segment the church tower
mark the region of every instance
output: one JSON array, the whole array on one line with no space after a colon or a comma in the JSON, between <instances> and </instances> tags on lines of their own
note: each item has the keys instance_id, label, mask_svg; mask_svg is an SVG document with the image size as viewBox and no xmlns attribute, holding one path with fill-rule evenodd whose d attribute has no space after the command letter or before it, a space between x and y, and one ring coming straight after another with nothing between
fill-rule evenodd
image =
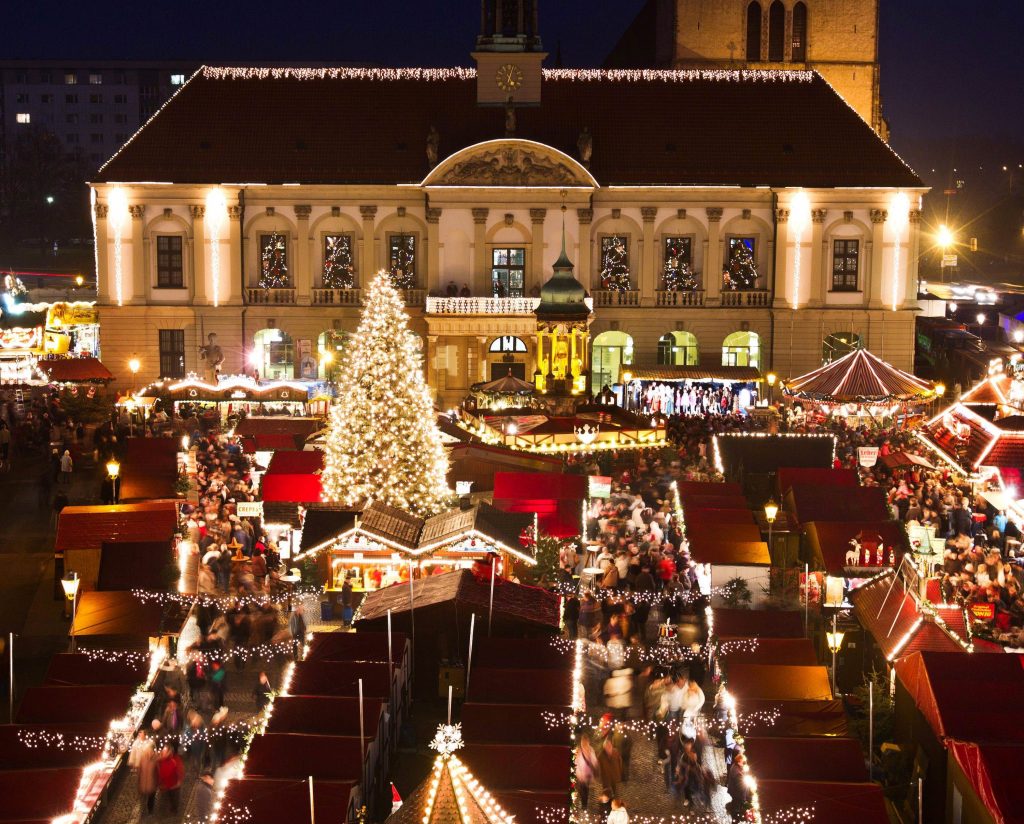
<instances>
[{"instance_id":1,"label":"church tower","mask_svg":"<svg viewBox=\"0 0 1024 824\"><path fill-rule=\"evenodd\" d=\"M537 322L537 370L534 377L535 388L545 396L545 400L552 412L572 412L573 398L586 393L589 370L589 327L592 312L586 302L586 290L573 274L573 265L566 254L564 228L561 253L553 266L553 276L542 286L539 304L535 311Z\"/></svg>"},{"instance_id":2,"label":"church tower","mask_svg":"<svg viewBox=\"0 0 1024 824\"><path fill-rule=\"evenodd\" d=\"M542 48L538 27L538 0L481 0L481 17L480 30L472 56L477 63L477 102L482 105L540 105L542 62L547 55Z\"/></svg>"}]
</instances>

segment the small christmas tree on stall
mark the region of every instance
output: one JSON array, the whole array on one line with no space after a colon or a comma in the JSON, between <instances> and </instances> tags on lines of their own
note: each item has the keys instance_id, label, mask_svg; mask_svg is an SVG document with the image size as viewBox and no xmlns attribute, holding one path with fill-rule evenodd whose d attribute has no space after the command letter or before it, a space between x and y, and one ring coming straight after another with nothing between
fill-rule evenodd
<instances>
[{"instance_id":1,"label":"small christmas tree on stall","mask_svg":"<svg viewBox=\"0 0 1024 824\"><path fill-rule=\"evenodd\" d=\"M354 268L350 236L346 235L330 236L327 239L323 273L323 284L324 288L343 289L351 289L354 284Z\"/></svg>"},{"instance_id":2,"label":"small christmas tree on stall","mask_svg":"<svg viewBox=\"0 0 1024 824\"><path fill-rule=\"evenodd\" d=\"M448 463L436 421L436 415L422 371L422 358L415 335L410 331L404 305L387 272L381 272L371 281L358 331L350 337L336 374L337 398L332 407L322 481L324 500L357 506L371 499L424 516L441 511L449 494L446 482Z\"/></svg>"},{"instance_id":3,"label":"small christmas tree on stall","mask_svg":"<svg viewBox=\"0 0 1024 824\"><path fill-rule=\"evenodd\" d=\"M743 240L737 240L732 247L729 265L723 273L723 288L729 290L748 290L754 288L757 279L758 273L751 249Z\"/></svg>"},{"instance_id":4,"label":"small christmas tree on stall","mask_svg":"<svg viewBox=\"0 0 1024 824\"><path fill-rule=\"evenodd\" d=\"M666 291L692 291L698 288L697 280L691 269L682 243L677 238L667 243L665 248L664 281Z\"/></svg>"},{"instance_id":5,"label":"small christmas tree on stall","mask_svg":"<svg viewBox=\"0 0 1024 824\"><path fill-rule=\"evenodd\" d=\"M285 252L285 240L279 233L275 232L265 239L261 254L261 275L259 283L261 288L268 289L287 288L289 284L289 275Z\"/></svg>"},{"instance_id":6,"label":"small christmas tree on stall","mask_svg":"<svg viewBox=\"0 0 1024 824\"><path fill-rule=\"evenodd\" d=\"M628 253L624 239L614 236L609 238L605 238L602 244L602 268L600 273L602 288L606 290L617 291L628 291L630 287L630 275L628 261Z\"/></svg>"}]
</instances>

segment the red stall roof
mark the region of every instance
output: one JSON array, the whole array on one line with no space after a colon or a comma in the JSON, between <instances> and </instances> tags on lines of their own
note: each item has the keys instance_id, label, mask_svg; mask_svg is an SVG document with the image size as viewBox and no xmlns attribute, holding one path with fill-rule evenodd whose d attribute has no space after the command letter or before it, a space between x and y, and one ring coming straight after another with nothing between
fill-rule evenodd
<instances>
[{"instance_id":1,"label":"red stall roof","mask_svg":"<svg viewBox=\"0 0 1024 824\"><path fill-rule=\"evenodd\" d=\"M267 474L262 479L260 489L260 496L264 502L294 502L298 503L319 502L322 497L321 479L319 474ZM289 454L302 454L298 453L275 452L275 456Z\"/></svg>"},{"instance_id":2,"label":"red stall roof","mask_svg":"<svg viewBox=\"0 0 1024 824\"><path fill-rule=\"evenodd\" d=\"M879 487L855 487L843 488L841 495L832 487L801 484L792 486L785 496L785 509L800 523L815 521L875 522L889 520L891 515L887 505L884 492Z\"/></svg>"},{"instance_id":3,"label":"red stall roof","mask_svg":"<svg viewBox=\"0 0 1024 824\"><path fill-rule=\"evenodd\" d=\"M172 438L157 438L136 437L128 438L121 462L119 489L120 501L127 503L144 500L176 497L175 487L178 476L178 442Z\"/></svg>"},{"instance_id":4,"label":"red stall roof","mask_svg":"<svg viewBox=\"0 0 1024 824\"><path fill-rule=\"evenodd\" d=\"M387 662L325 661L304 661L296 666L289 690L290 695L358 696L359 681L362 680L364 697L387 699L390 695L389 668Z\"/></svg>"},{"instance_id":5,"label":"red stall roof","mask_svg":"<svg viewBox=\"0 0 1024 824\"><path fill-rule=\"evenodd\" d=\"M830 700L832 696L827 669L822 666L764 665L736 662L728 669L728 690L735 696L741 707L745 699L780 700Z\"/></svg>"},{"instance_id":6,"label":"red stall roof","mask_svg":"<svg viewBox=\"0 0 1024 824\"><path fill-rule=\"evenodd\" d=\"M110 371L99 359L90 357L76 358L42 359L38 361L38 366L51 382L82 383L105 383L113 380L114 376Z\"/></svg>"},{"instance_id":7,"label":"red stall roof","mask_svg":"<svg viewBox=\"0 0 1024 824\"><path fill-rule=\"evenodd\" d=\"M729 496L743 498L743 490L741 484L734 482L677 481L677 488L681 497L693 494L700 495Z\"/></svg>"},{"instance_id":8,"label":"red stall roof","mask_svg":"<svg viewBox=\"0 0 1024 824\"><path fill-rule=\"evenodd\" d=\"M474 667L497 669L552 669L566 671L571 671L574 665L574 652L564 645L555 645L545 638L503 638L493 637L476 640L474 647Z\"/></svg>"},{"instance_id":9,"label":"red stall roof","mask_svg":"<svg viewBox=\"0 0 1024 824\"><path fill-rule=\"evenodd\" d=\"M0 807L0 821L16 824L42 824L60 816L71 812L82 775L82 769L75 767L52 769L33 769L0 772L0 798L4 799Z\"/></svg>"},{"instance_id":10,"label":"red stall roof","mask_svg":"<svg viewBox=\"0 0 1024 824\"><path fill-rule=\"evenodd\" d=\"M859 485L859 479L856 471L851 469L838 469L807 467L779 467L776 476L777 488L780 494L785 494L793 485L811 485L831 487L851 487Z\"/></svg>"},{"instance_id":11,"label":"red stall roof","mask_svg":"<svg viewBox=\"0 0 1024 824\"><path fill-rule=\"evenodd\" d=\"M273 711L267 731L279 733L301 733L346 736L356 736L360 735L359 696L330 696L282 695L275 699ZM380 715L386 707L386 701L382 698L368 698L363 696L363 719L365 732L372 737L377 727Z\"/></svg>"},{"instance_id":12,"label":"red stall roof","mask_svg":"<svg viewBox=\"0 0 1024 824\"><path fill-rule=\"evenodd\" d=\"M771 561L767 543L759 540L742 542L738 541L719 541L711 540L712 536L708 536L709 540L703 541L695 548L692 540L690 546L691 556L696 562L724 566L769 566Z\"/></svg>"},{"instance_id":13,"label":"red stall roof","mask_svg":"<svg viewBox=\"0 0 1024 824\"><path fill-rule=\"evenodd\" d=\"M78 685L74 686L39 686L26 689L16 715L16 722L22 724L109 723L112 719L122 717L128 708L136 686L124 685Z\"/></svg>"},{"instance_id":14,"label":"red stall roof","mask_svg":"<svg viewBox=\"0 0 1024 824\"><path fill-rule=\"evenodd\" d=\"M1024 656L1017 654L985 655L924 651L898 659L895 666L898 678L923 714L937 737L979 742L1006 743L1024 743L1024 726L1007 722L1003 714L994 711L988 702L979 700L979 696L995 696L1001 707L1019 707L1024 701Z\"/></svg>"},{"instance_id":15,"label":"red stall roof","mask_svg":"<svg viewBox=\"0 0 1024 824\"><path fill-rule=\"evenodd\" d=\"M735 508L683 508L687 525L714 525L737 524L756 524L753 512L744 506Z\"/></svg>"},{"instance_id":16,"label":"red stall roof","mask_svg":"<svg viewBox=\"0 0 1024 824\"><path fill-rule=\"evenodd\" d=\"M1024 771L1024 747L1018 745L996 744L980 744L950 740L947 744L955 760L970 782L982 803L996 824L1018 824L1024 821L1024 812L1020 807L1020 777Z\"/></svg>"},{"instance_id":17,"label":"red stall roof","mask_svg":"<svg viewBox=\"0 0 1024 824\"><path fill-rule=\"evenodd\" d=\"M580 503L587 495L587 477L580 475L545 473L527 473L497 472L494 476L493 506L507 512L529 512L538 514L540 532L559 538L579 536L582 527Z\"/></svg>"},{"instance_id":18,"label":"red stall roof","mask_svg":"<svg viewBox=\"0 0 1024 824\"><path fill-rule=\"evenodd\" d=\"M318 632L313 634L305 661L386 661L388 656L388 633L363 632L353 633L329 632ZM393 662L400 662L404 656L407 644L407 637L402 633L394 632L391 637L392 658Z\"/></svg>"},{"instance_id":19,"label":"red stall roof","mask_svg":"<svg viewBox=\"0 0 1024 824\"><path fill-rule=\"evenodd\" d=\"M745 736L744 745L752 770L758 780L840 781L867 782L868 774L859 742L852 738L798 737L782 738Z\"/></svg>"},{"instance_id":20,"label":"red stall roof","mask_svg":"<svg viewBox=\"0 0 1024 824\"><path fill-rule=\"evenodd\" d=\"M562 746L566 743L566 724L550 724L545 720L544 712L557 718L566 716L570 711L569 705L553 704L546 705L466 702L462 708L460 718L465 739L481 744L492 743L521 744L544 744Z\"/></svg>"},{"instance_id":21,"label":"red stall roof","mask_svg":"<svg viewBox=\"0 0 1024 824\"><path fill-rule=\"evenodd\" d=\"M347 737L322 735L274 733L268 732L253 739L245 766L246 776L270 778L286 778L306 780L309 775L314 777L314 787L318 779L345 781L360 781L362 777L362 759L359 736Z\"/></svg>"},{"instance_id":22,"label":"red stall roof","mask_svg":"<svg viewBox=\"0 0 1024 824\"><path fill-rule=\"evenodd\" d=\"M488 744L468 743L459 754L474 776L491 791L564 791L568 801L571 757L569 746Z\"/></svg>"},{"instance_id":23,"label":"red stall roof","mask_svg":"<svg viewBox=\"0 0 1024 824\"><path fill-rule=\"evenodd\" d=\"M759 638L804 638L803 613L795 610L750 610L719 608L713 608L712 613L714 636L721 640L728 639Z\"/></svg>"},{"instance_id":24,"label":"red stall roof","mask_svg":"<svg viewBox=\"0 0 1024 824\"><path fill-rule=\"evenodd\" d=\"M109 729L109 721L79 724L10 724L0 725L0 770L46 769L68 767L80 767L98 759L103 747L102 743ZM70 739L76 736L84 736L98 741L97 746L80 748L76 746L60 747L46 744L29 747L25 742L44 741L58 734Z\"/></svg>"},{"instance_id":25,"label":"red stall roof","mask_svg":"<svg viewBox=\"0 0 1024 824\"><path fill-rule=\"evenodd\" d=\"M235 429L235 434L242 437L272 434L284 434L299 437L304 442L306 438L322 427L322 422L319 418L269 417L250 416L239 422Z\"/></svg>"},{"instance_id":26,"label":"red stall roof","mask_svg":"<svg viewBox=\"0 0 1024 824\"><path fill-rule=\"evenodd\" d=\"M60 653L51 657L43 684L53 686L65 686L99 684L137 685L146 679L148 668L146 664L138 660L125 660L109 661L80 654Z\"/></svg>"},{"instance_id":27,"label":"red stall roof","mask_svg":"<svg viewBox=\"0 0 1024 824\"><path fill-rule=\"evenodd\" d=\"M482 702L518 704L551 704L572 705L572 681L571 670L543 669L494 669L479 667L474 663L470 685L469 700Z\"/></svg>"},{"instance_id":28,"label":"red stall roof","mask_svg":"<svg viewBox=\"0 0 1024 824\"><path fill-rule=\"evenodd\" d=\"M266 476L277 475L300 475L311 474L322 471L324 467L324 453L317 449L312 450L300 450L275 452L268 465Z\"/></svg>"},{"instance_id":29,"label":"red stall roof","mask_svg":"<svg viewBox=\"0 0 1024 824\"><path fill-rule=\"evenodd\" d=\"M69 549L101 549L103 542L144 542L159 539L170 540L177 525L177 503L173 501L153 501L149 502L103 506L68 506L62 510L59 517L54 549L59 552Z\"/></svg>"},{"instance_id":30,"label":"red stall roof","mask_svg":"<svg viewBox=\"0 0 1024 824\"><path fill-rule=\"evenodd\" d=\"M775 718L773 723L756 722L751 731L762 737L778 737L787 736L810 737L824 736L841 737L848 735L848 727L846 713L841 700L805 701L785 701L749 699L744 700L740 708L741 726L743 713L754 713L755 719L761 716Z\"/></svg>"},{"instance_id":31,"label":"red stall roof","mask_svg":"<svg viewBox=\"0 0 1024 824\"><path fill-rule=\"evenodd\" d=\"M886 824L890 822L881 788L878 784L870 783L829 782L782 780L758 780L758 793L762 815L772 816L790 808L814 808L814 820L831 824Z\"/></svg>"},{"instance_id":32,"label":"red stall roof","mask_svg":"<svg viewBox=\"0 0 1024 824\"><path fill-rule=\"evenodd\" d=\"M135 589L158 591L166 588L165 571L173 559L172 542L170 538L155 541L133 542L122 541L114 542L103 541L96 589L102 591L125 591Z\"/></svg>"},{"instance_id":33,"label":"red stall roof","mask_svg":"<svg viewBox=\"0 0 1024 824\"><path fill-rule=\"evenodd\" d=\"M858 557L856 563L847 563L847 556L854 548L850 540L880 542L884 546L883 565L889 566L889 547L895 547L895 562L898 566L909 546L906 530L901 522L889 520L875 522L843 521L808 522L804 524L811 553L811 569L824 569L828 572L839 575L847 568L861 568L874 565L876 554L871 552L871 564L864 564L863 548L857 553Z\"/></svg>"},{"instance_id":34,"label":"red stall roof","mask_svg":"<svg viewBox=\"0 0 1024 824\"><path fill-rule=\"evenodd\" d=\"M162 623L163 609L159 603L142 601L129 591L109 592L87 591L80 594L72 631L77 638L93 637L129 637L145 639L158 633Z\"/></svg>"},{"instance_id":35,"label":"red stall roof","mask_svg":"<svg viewBox=\"0 0 1024 824\"><path fill-rule=\"evenodd\" d=\"M816 666L818 661L813 642L807 638L763 638L751 639L751 643L741 642L732 643L725 642L724 648L719 647L718 658L728 667L729 663L738 662L753 664L779 664L801 666Z\"/></svg>"},{"instance_id":36,"label":"red stall roof","mask_svg":"<svg viewBox=\"0 0 1024 824\"><path fill-rule=\"evenodd\" d=\"M311 824L308 783L306 779L278 779L246 777L229 782L226 787L221 809L221 820L243 820L248 824ZM313 784L315 821L345 821L352 794L357 785L355 781L333 781L317 778Z\"/></svg>"}]
</instances>

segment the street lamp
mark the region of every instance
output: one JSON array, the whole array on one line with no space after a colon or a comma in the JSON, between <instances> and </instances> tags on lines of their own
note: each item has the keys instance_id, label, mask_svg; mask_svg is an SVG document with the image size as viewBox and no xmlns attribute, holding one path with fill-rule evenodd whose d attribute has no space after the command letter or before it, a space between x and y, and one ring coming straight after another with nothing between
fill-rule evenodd
<instances>
[{"instance_id":1,"label":"street lamp","mask_svg":"<svg viewBox=\"0 0 1024 824\"><path fill-rule=\"evenodd\" d=\"M777 504L773 499L769 499L764 505L764 510L768 526L768 539L769 553L771 553L772 545L772 530L779 508Z\"/></svg>"},{"instance_id":2,"label":"street lamp","mask_svg":"<svg viewBox=\"0 0 1024 824\"><path fill-rule=\"evenodd\" d=\"M141 367L141 363L139 358L134 355L129 359L128 364L129 368L133 375L133 381Z\"/></svg>"},{"instance_id":3,"label":"street lamp","mask_svg":"<svg viewBox=\"0 0 1024 824\"><path fill-rule=\"evenodd\" d=\"M832 632L826 632L826 638L828 647L832 655L832 691L834 696L836 691L836 656L842 645L845 634L845 632L837 631L836 626L837 618L835 613L832 617Z\"/></svg>"},{"instance_id":4,"label":"street lamp","mask_svg":"<svg viewBox=\"0 0 1024 824\"><path fill-rule=\"evenodd\" d=\"M119 492L118 488L119 480L120 465L116 458L112 458L106 465L107 473L112 485L112 496L114 504L119 502Z\"/></svg>"},{"instance_id":5,"label":"street lamp","mask_svg":"<svg viewBox=\"0 0 1024 824\"><path fill-rule=\"evenodd\" d=\"M772 405L773 401L773 390L778 378L777 374L773 372L769 372L766 376L766 380L769 388L768 399L769 405Z\"/></svg>"},{"instance_id":6,"label":"street lamp","mask_svg":"<svg viewBox=\"0 0 1024 824\"><path fill-rule=\"evenodd\" d=\"M75 630L74 625L77 608L77 603L76 598L80 583L79 573L75 572L68 572L62 577L61 584L65 595L71 606L72 625L71 628L71 651L76 652Z\"/></svg>"},{"instance_id":7,"label":"street lamp","mask_svg":"<svg viewBox=\"0 0 1024 824\"><path fill-rule=\"evenodd\" d=\"M945 283L946 257L949 249L955 246L956 240L953 231L945 224L941 224L938 229L935 236L937 245L942 249L943 254L943 258L940 269L940 280Z\"/></svg>"},{"instance_id":8,"label":"street lamp","mask_svg":"<svg viewBox=\"0 0 1024 824\"><path fill-rule=\"evenodd\" d=\"M934 388L935 396L939 397L943 396L946 390L945 384L941 383L937 383Z\"/></svg>"},{"instance_id":9,"label":"street lamp","mask_svg":"<svg viewBox=\"0 0 1024 824\"><path fill-rule=\"evenodd\" d=\"M320 353L320 361L324 371L324 380L331 381L331 366L334 360L334 353L324 348Z\"/></svg>"},{"instance_id":10,"label":"street lamp","mask_svg":"<svg viewBox=\"0 0 1024 824\"><path fill-rule=\"evenodd\" d=\"M508 421L505 426L505 432L504 445L508 447L508 436L512 436L514 438L518 432L517 424L513 421Z\"/></svg>"},{"instance_id":11,"label":"street lamp","mask_svg":"<svg viewBox=\"0 0 1024 824\"><path fill-rule=\"evenodd\" d=\"M628 410L630 407L629 390L629 385L633 378L632 371L626 370L622 372L621 377L623 392L623 408Z\"/></svg>"},{"instance_id":12,"label":"street lamp","mask_svg":"<svg viewBox=\"0 0 1024 824\"><path fill-rule=\"evenodd\" d=\"M976 314L976 319L979 326L984 324L986 320L986 316L984 312L980 312Z\"/></svg>"},{"instance_id":13,"label":"street lamp","mask_svg":"<svg viewBox=\"0 0 1024 824\"><path fill-rule=\"evenodd\" d=\"M82 287L86 281L82 275L77 275L75 278L76 287Z\"/></svg>"}]
</instances>

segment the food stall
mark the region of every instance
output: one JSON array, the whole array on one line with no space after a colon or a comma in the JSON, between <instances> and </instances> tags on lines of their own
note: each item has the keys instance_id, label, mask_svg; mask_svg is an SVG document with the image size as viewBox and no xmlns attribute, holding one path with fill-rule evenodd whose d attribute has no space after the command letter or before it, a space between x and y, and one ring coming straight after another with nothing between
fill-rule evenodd
<instances>
[{"instance_id":1,"label":"food stall","mask_svg":"<svg viewBox=\"0 0 1024 824\"><path fill-rule=\"evenodd\" d=\"M220 425L226 424L231 417L268 416L300 417L307 416L312 382L297 380L258 381L247 375L222 376L215 385L191 372L186 378L176 381L159 381L147 387L134 398L138 404L146 398L154 397L172 405L176 416L187 417L193 412L200 418L211 418Z\"/></svg>"}]
</instances>

